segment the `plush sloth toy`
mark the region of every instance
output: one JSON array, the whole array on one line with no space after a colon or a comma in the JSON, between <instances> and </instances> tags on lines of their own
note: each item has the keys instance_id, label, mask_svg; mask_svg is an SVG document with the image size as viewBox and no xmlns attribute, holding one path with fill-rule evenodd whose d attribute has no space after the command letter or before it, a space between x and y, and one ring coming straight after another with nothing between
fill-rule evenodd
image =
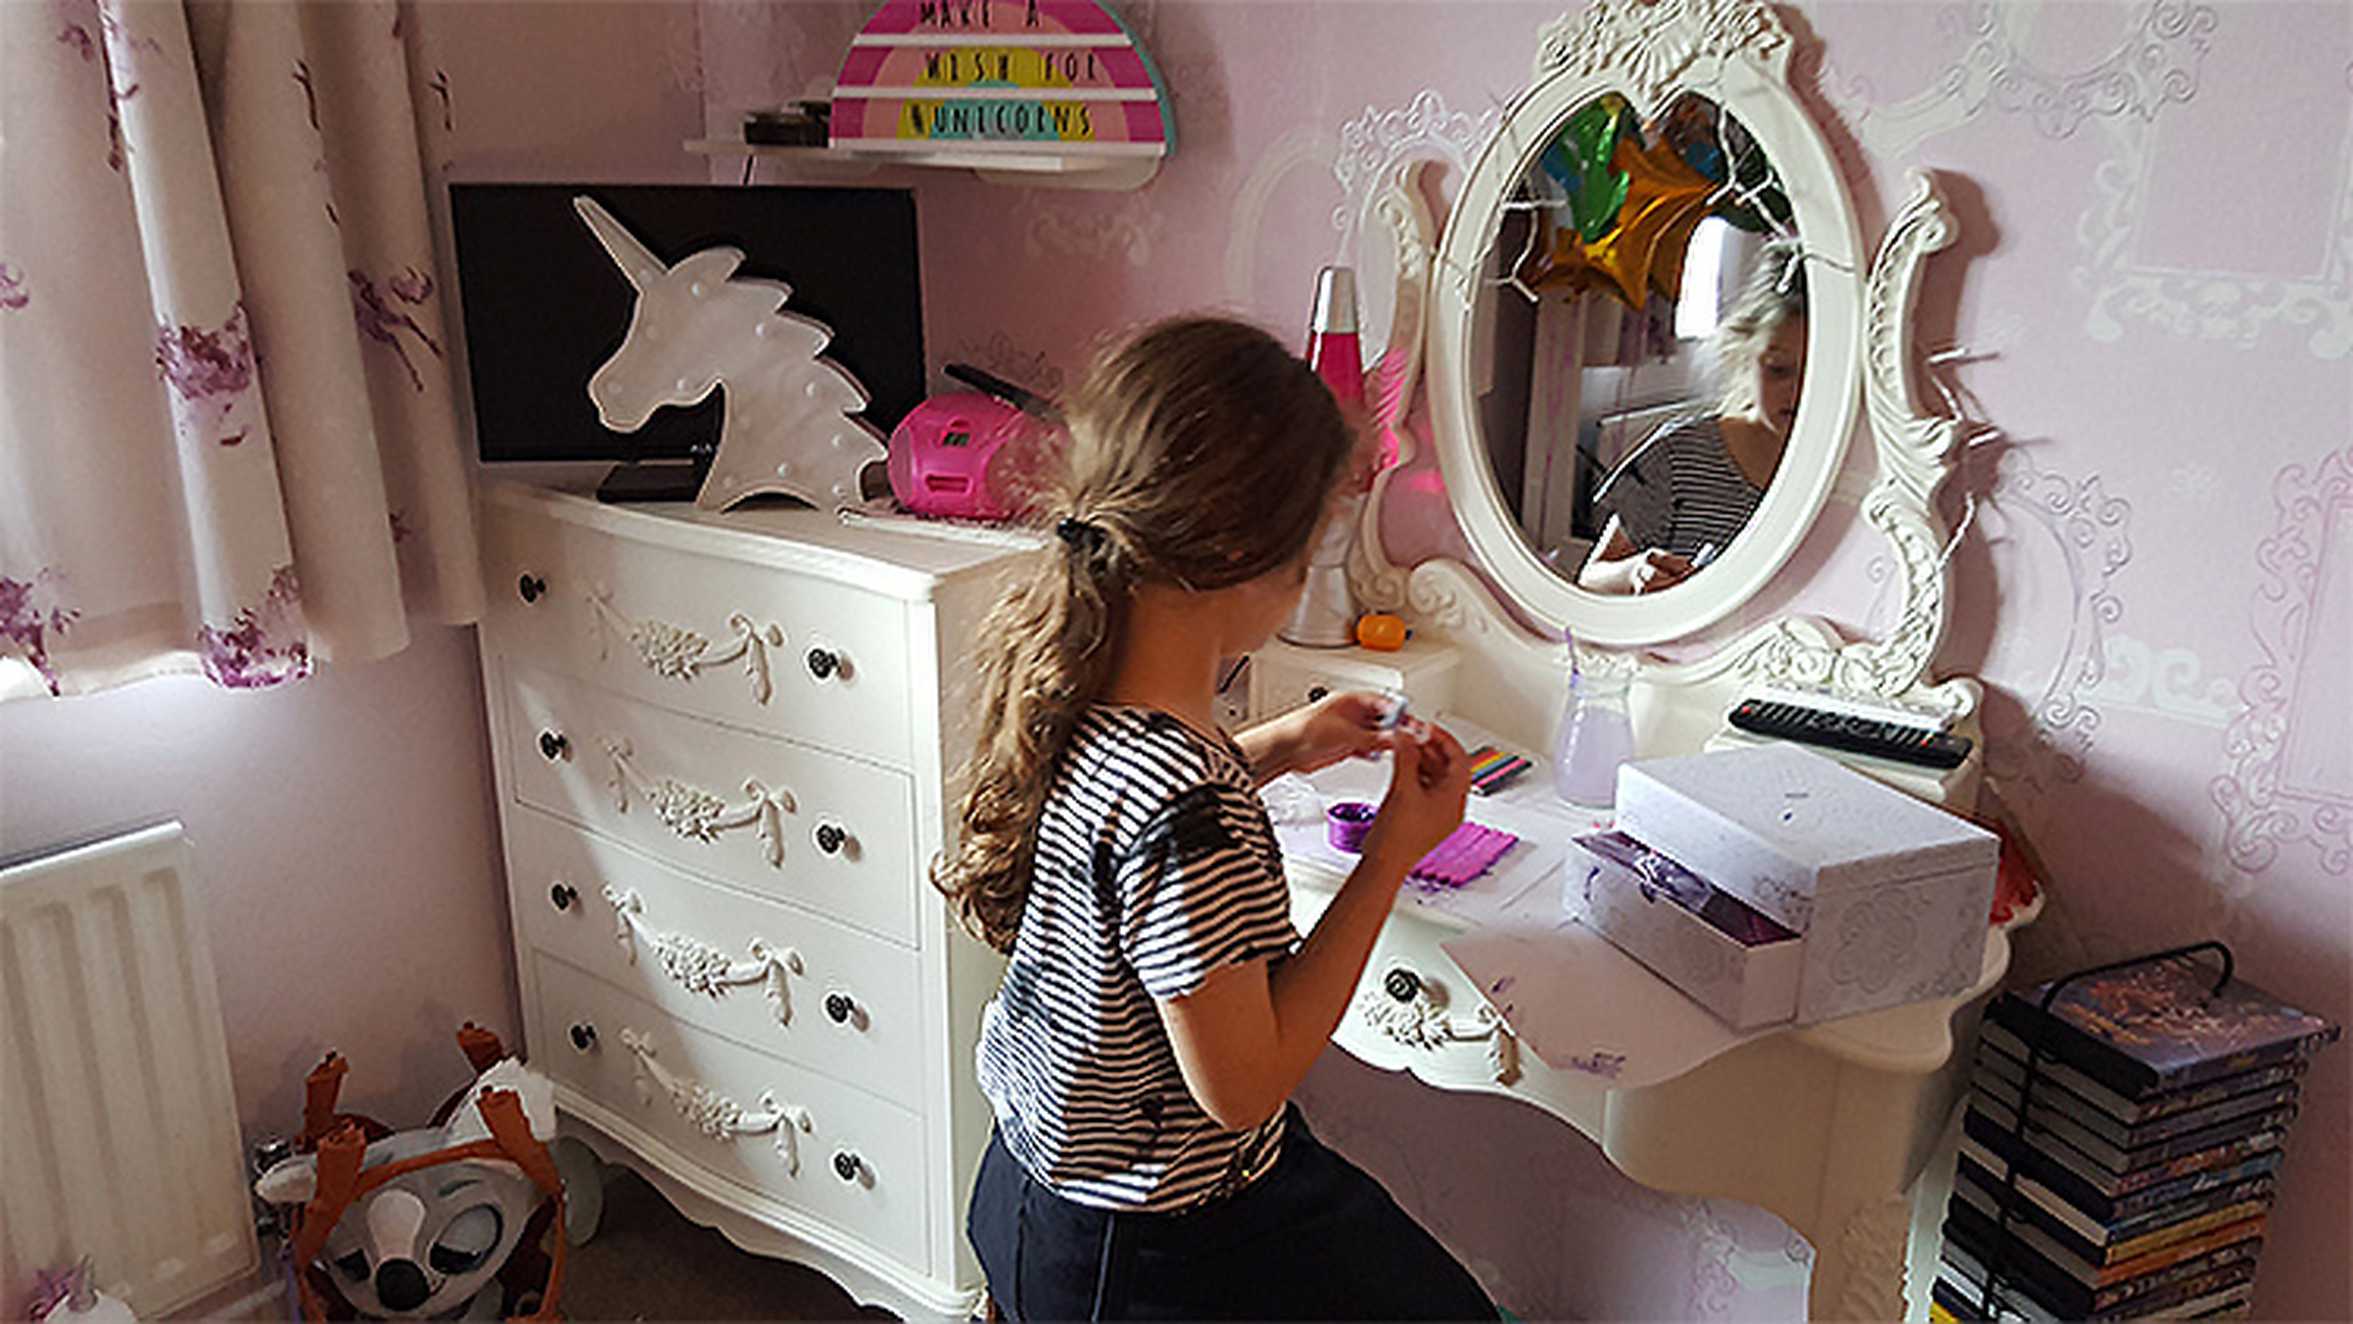
<instances>
[{"instance_id":1,"label":"plush sloth toy","mask_svg":"<svg viewBox=\"0 0 2353 1324\"><path fill-rule=\"evenodd\" d=\"M565 1242L561 1234L564 1188L547 1144L555 1135L553 1089L547 1079L505 1055L495 1035L468 1024L458 1037L479 1076L442 1106L425 1128L395 1133L369 1118L334 1111L346 1063L332 1052L309 1077L305 1127L297 1155L274 1166L256 1181L257 1194L272 1204L299 1206L288 1253L295 1265L306 1319L555 1319Z\"/></svg>"}]
</instances>

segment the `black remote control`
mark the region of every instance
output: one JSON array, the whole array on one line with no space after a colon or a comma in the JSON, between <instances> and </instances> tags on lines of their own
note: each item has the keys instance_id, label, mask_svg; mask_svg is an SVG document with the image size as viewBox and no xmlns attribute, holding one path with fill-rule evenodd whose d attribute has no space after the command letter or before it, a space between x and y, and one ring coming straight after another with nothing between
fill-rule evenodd
<instances>
[{"instance_id":1,"label":"black remote control","mask_svg":"<svg viewBox=\"0 0 2353 1324\"><path fill-rule=\"evenodd\" d=\"M1966 759L1974 744L1970 738L1924 727L1814 709L1791 703L1752 699L1740 701L1727 716L1731 726L1753 734L1853 752L1941 770L1956 767Z\"/></svg>"}]
</instances>

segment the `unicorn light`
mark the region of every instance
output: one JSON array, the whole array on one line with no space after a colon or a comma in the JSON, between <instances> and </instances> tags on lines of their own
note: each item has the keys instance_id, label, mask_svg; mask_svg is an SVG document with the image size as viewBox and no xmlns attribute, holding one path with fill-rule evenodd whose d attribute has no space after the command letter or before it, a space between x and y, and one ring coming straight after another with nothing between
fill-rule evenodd
<instances>
[{"instance_id":1,"label":"unicorn light","mask_svg":"<svg viewBox=\"0 0 2353 1324\"><path fill-rule=\"evenodd\" d=\"M592 376L587 390L606 427L633 432L663 405L693 405L723 385L726 390L719 448L696 500L703 509L722 510L756 494L785 494L824 508L839 509L862 499L862 471L887 454L879 432L857 415L870 401L866 390L842 368L821 356L832 336L829 327L782 310L792 291L783 283L734 276L746 255L734 247L707 248L671 265L663 262L593 199L576 195L574 208L638 293L628 332L619 348Z\"/></svg>"}]
</instances>

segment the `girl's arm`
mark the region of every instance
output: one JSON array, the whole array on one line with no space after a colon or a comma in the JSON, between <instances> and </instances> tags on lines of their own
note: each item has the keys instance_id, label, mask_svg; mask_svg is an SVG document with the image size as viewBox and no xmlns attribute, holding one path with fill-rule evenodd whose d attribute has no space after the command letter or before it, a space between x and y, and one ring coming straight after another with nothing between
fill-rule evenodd
<instances>
[{"instance_id":1,"label":"girl's arm","mask_svg":"<svg viewBox=\"0 0 2353 1324\"><path fill-rule=\"evenodd\" d=\"M1247 757L1254 784L1261 786L1288 772L1312 772L1352 756L1372 753L1383 747L1391 722L1390 701L1377 694L1345 691L1268 720L1241 732L1235 739Z\"/></svg>"},{"instance_id":2,"label":"girl's arm","mask_svg":"<svg viewBox=\"0 0 2353 1324\"><path fill-rule=\"evenodd\" d=\"M1433 728L1426 740L1400 738L1391 787L1359 863L1298 950L1281 962L1252 961L1219 969L1188 995L1156 1002L1189 1090L1203 1109L1222 1126L1238 1130L1259 1125L1282 1107L1330 1038L1347 1006L1406 872L1460 824L1469 783L1469 758L1451 735Z\"/></svg>"},{"instance_id":3,"label":"girl's arm","mask_svg":"<svg viewBox=\"0 0 2353 1324\"><path fill-rule=\"evenodd\" d=\"M1618 516L1613 515L1577 578L1578 585L1591 592L1614 595L1629 595L1657 591L1688 577L1694 570L1688 559L1659 549L1636 550Z\"/></svg>"}]
</instances>

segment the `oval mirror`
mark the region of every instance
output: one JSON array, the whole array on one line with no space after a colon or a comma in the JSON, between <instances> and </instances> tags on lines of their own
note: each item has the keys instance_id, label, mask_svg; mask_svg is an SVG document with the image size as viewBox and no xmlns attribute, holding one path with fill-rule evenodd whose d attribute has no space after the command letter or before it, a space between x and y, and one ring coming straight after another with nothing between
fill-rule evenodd
<instances>
[{"instance_id":1,"label":"oval mirror","mask_svg":"<svg viewBox=\"0 0 2353 1324\"><path fill-rule=\"evenodd\" d=\"M1739 57L1648 89L1564 67L1522 97L1468 179L1442 240L1430 364L1441 461L1469 542L1501 587L1527 611L1602 644L1657 644L1701 628L1739 606L1784 563L1827 496L1857 413L1860 328L1855 219L1821 137L1781 81L1780 60Z\"/></svg>"}]
</instances>

